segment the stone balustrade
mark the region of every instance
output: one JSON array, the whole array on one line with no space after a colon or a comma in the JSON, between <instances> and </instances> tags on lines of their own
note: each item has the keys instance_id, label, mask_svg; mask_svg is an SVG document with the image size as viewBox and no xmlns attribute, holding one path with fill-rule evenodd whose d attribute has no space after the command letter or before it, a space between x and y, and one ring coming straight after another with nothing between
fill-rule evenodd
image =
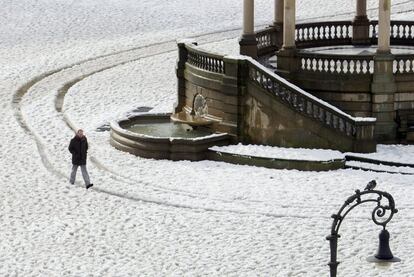
<instances>
[{"instance_id":1,"label":"stone balustrade","mask_svg":"<svg viewBox=\"0 0 414 277\"><path fill-rule=\"evenodd\" d=\"M206 52L201 51L193 47L187 47L188 53L188 63L194 66L207 71L223 74L225 70L224 65L223 56Z\"/></svg>"},{"instance_id":2,"label":"stone balustrade","mask_svg":"<svg viewBox=\"0 0 414 277\"><path fill-rule=\"evenodd\" d=\"M300 61L300 65L299 70L303 72L313 72L352 75L360 75L373 74L374 68L372 55L332 55L312 53L306 53L298 50L297 57ZM336 45L352 45L352 21L334 21L332 22L318 22L297 24L295 37L297 49ZM257 42L258 52L258 56L261 57L277 51L281 46L282 42L277 39L281 29L276 27L269 27L255 32ZM414 45L414 21L391 21L391 44L396 45ZM394 74L402 74L413 73L413 60L411 55L395 55L394 70ZM378 43L378 21L373 20L369 22L369 38L372 44Z\"/></svg>"},{"instance_id":3,"label":"stone balustrade","mask_svg":"<svg viewBox=\"0 0 414 277\"><path fill-rule=\"evenodd\" d=\"M374 63L372 55L345 55L347 56L309 53L300 52L296 54L300 61L300 70L304 72L317 72L321 73L342 74L350 75L355 74L372 74L374 69Z\"/></svg>"},{"instance_id":4,"label":"stone balustrade","mask_svg":"<svg viewBox=\"0 0 414 277\"><path fill-rule=\"evenodd\" d=\"M414 72L414 55L395 55L394 58L393 68L393 72L396 74L413 74Z\"/></svg>"},{"instance_id":5,"label":"stone balustrade","mask_svg":"<svg viewBox=\"0 0 414 277\"><path fill-rule=\"evenodd\" d=\"M272 27L268 27L268 28L256 32L256 39L258 43L257 45L258 49L258 56L262 56L276 51L280 45L282 43L277 41L277 31L276 29Z\"/></svg>"},{"instance_id":6,"label":"stone balustrade","mask_svg":"<svg viewBox=\"0 0 414 277\"><path fill-rule=\"evenodd\" d=\"M414 45L414 22L412 21L391 21L391 44L406 45Z\"/></svg>"},{"instance_id":7,"label":"stone balustrade","mask_svg":"<svg viewBox=\"0 0 414 277\"><path fill-rule=\"evenodd\" d=\"M335 21L333 22L319 22L299 24L296 25L296 47L300 48L313 47L328 45L337 45L350 44L352 39L352 21Z\"/></svg>"},{"instance_id":8,"label":"stone balustrade","mask_svg":"<svg viewBox=\"0 0 414 277\"><path fill-rule=\"evenodd\" d=\"M398 45L414 45L414 21L391 21L391 35L390 33L391 44ZM374 20L370 21L369 34L372 44L376 44L378 40L378 21Z\"/></svg>"},{"instance_id":9,"label":"stone balustrade","mask_svg":"<svg viewBox=\"0 0 414 277\"><path fill-rule=\"evenodd\" d=\"M369 38L371 39L371 43L374 44L378 42L378 21L376 20L374 20L369 22Z\"/></svg>"}]
</instances>

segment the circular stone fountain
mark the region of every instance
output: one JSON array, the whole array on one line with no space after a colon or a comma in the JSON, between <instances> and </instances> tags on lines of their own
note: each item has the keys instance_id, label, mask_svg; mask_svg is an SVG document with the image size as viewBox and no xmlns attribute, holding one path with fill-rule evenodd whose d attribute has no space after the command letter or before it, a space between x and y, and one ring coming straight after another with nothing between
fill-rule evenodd
<instances>
[{"instance_id":1,"label":"circular stone fountain","mask_svg":"<svg viewBox=\"0 0 414 277\"><path fill-rule=\"evenodd\" d=\"M110 142L116 149L128 152L135 155L147 158L178 160L190 160L195 161L205 159L208 148L217 145L227 145L230 141L229 135L213 133L209 128L202 127L212 123L205 119L184 118L183 115L176 115L177 122L170 119L171 114L145 114L122 120L116 121L111 123L111 134Z\"/></svg>"}]
</instances>

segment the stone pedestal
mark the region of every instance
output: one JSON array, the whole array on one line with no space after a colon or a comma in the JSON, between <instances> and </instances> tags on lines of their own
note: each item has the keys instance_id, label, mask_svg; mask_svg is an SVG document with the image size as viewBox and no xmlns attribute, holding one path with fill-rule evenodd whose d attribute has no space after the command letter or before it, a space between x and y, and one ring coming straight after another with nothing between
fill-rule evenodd
<instances>
[{"instance_id":1,"label":"stone pedestal","mask_svg":"<svg viewBox=\"0 0 414 277\"><path fill-rule=\"evenodd\" d=\"M241 37L239 41L240 49L240 54L249 56L255 59L257 58L257 42L256 37L254 31L254 0L244 0L243 13L243 32Z\"/></svg>"},{"instance_id":2,"label":"stone pedestal","mask_svg":"<svg viewBox=\"0 0 414 277\"><path fill-rule=\"evenodd\" d=\"M282 47L283 43L283 23L277 22L272 22L274 23L270 26L275 30L274 34L274 38L273 37L272 40L274 39L275 42L275 44L277 47L277 49L280 49Z\"/></svg>"},{"instance_id":3,"label":"stone pedestal","mask_svg":"<svg viewBox=\"0 0 414 277\"><path fill-rule=\"evenodd\" d=\"M369 30L369 21L366 15L362 15L364 16L357 16L354 18L353 25L353 36L352 41L353 45L370 45Z\"/></svg>"},{"instance_id":4,"label":"stone pedestal","mask_svg":"<svg viewBox=\"0 0 414 277\"><path fill-rule=\"evenodd\" d=\"M247 35L242 35L242 36L239 41L240 49L240 54L249 56L255 59L258 57L257 43L256 37L254 34L251 34Z\"/></svg>"},{"instance_id":5,"label":"stone pedestal","mask_svg":"<svg viewBox=\"0 0 414 277\"><path fill-rule=\"evenodd\" d=\"M375 128L375 137L378 142L395 142L397 125L395 119L394 96L397 89L393 73L393 66L394 56L388 53L378 53L374 58L374 68L373 81L371 86L372 100L372 116L378 119Z\"/></svg>"},{"instance_id":6,"label":"stone pedestal","mask_svg":"<svg viewBox=\"0 0 414 277\"><path fill-rule=\"evenodd\" d=\"M292 74L298 71L300 67L300 61L297 57L296 52L297 54L297 50L296 47L284 48L286 47L284 47L277 52L277 72L281 74L285 77L287 77Z\"/></svg>"},{"instance_id":7,"label":"stone pedestal","mask_svg":"<svg viewBox=\"0 0 414 277\"><path fill-rule=\"evenodd\" d=\"M185 105L185 79L184 77L185 65L188 59L188 50L186 49L185 42L179 42L177 43L178 47L178 58L176 66L177 86L177 102L175 105L174 109L174 113L177 113L181 111Z\"/></svg>"},{"instance_id":8,"label":"stone pedestal","mask_svg":"<svg viewBox=\"0 0 414 277\"><path fill-rule=\"evenodd\" d=\"M223 59L225 68L225 73L222 80L222 84L220 89L223 94L222 101L224 109L223 111L222 120L217 129L223 132L225 132L231 135L236 135L233 142L244 141L243 128L244 128L243 117L245 110L244 106L242 102L243 96L247 90L247 83L249 71L247 60L225 56Z\"/></svg>"}]
</instances>

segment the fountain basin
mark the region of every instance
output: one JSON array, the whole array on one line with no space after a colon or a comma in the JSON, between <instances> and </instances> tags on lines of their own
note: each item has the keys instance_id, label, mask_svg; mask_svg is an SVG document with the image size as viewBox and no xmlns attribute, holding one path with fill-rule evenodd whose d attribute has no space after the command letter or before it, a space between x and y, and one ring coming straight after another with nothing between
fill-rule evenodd
<instances>
[{"instance_id":1,"label":"fountain basin","mask_svg":"<svg viewBox=\"0 0 414 277\"><path fill-rule=\"evenodd\" d=\"M122 120L111 122L111 127L110 142L112 146L119 150L123 151L146 158L180 160L189 160L196 161L206 159L208 148L217 145L221 146L230 144L230 135L221 133L214 133L210 130L201 126L197 127L182 123L171 122L170 118L171 114L145 114Z\"/></svg>"}]
</instances>

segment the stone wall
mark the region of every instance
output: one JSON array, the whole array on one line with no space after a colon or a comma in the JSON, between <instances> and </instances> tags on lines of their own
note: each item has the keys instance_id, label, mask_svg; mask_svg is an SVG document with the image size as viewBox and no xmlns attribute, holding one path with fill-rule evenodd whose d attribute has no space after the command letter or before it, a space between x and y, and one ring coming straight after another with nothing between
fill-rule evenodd
<instances>
[{"instance_id":1,"label":"stone wall","mask_svg":"<svg viewBox=\"0 0 414 277\"><path fill-rule=\"evenodd\" d=\"M397 111L400 110L413 110L414 112L414 73L410 74L397 74L395 78L395 79L397 86L397 91L395 95L394 102L395 100L395 108Z\"/></svg>"},{"instance_id":2,"label":"stone wall","mask_svg":"<svg viewBox=\"0 0 414 277\"><path fill-rule=\"evenodd\" d=\"M187 64L184 74L185 82L185 98L181 101L184 101L184 109L190 112L193 108L193 100L198 93L206 99L207 103L208 115L214 120L218 123L213 124L212 128L218 131L237 135L238 109L238 94L237 79L232 80L232 79L221 74L213 73L198 69L194 66Z\"/></svg>"},{"instance_id":3,"label":"stone wall","mask_svg":"<svg viewBox=\"0 0 414 277\"><path fill-rule=\"evenodd\" d=\"M246 143L272 145L280 145L286 147L322 148L335 149L343 151L350 151L353 147L353 142L352 138L345 136L330 128L327 128L318 122L310 118L303 116L277 100L274 96L267 93L262 90L254 84L249 83L247 93L243 99L244 105L244 129L244 138Z\"/></svg>"},{"instance_id":4,"label":"stone wall","mask_svg":"<svg viewBox=\"0 0 414 277\"><path fill-rule=\"evenodd\" d=\"M353 116L360 117L368 117L372 116L371 101L371 95L370 86L372 78L370 74L366 75L327 74L319 73L297 73L292 81L300 87L321 99L339 108L343 111Z\"/></svg>"}]
</instances>

